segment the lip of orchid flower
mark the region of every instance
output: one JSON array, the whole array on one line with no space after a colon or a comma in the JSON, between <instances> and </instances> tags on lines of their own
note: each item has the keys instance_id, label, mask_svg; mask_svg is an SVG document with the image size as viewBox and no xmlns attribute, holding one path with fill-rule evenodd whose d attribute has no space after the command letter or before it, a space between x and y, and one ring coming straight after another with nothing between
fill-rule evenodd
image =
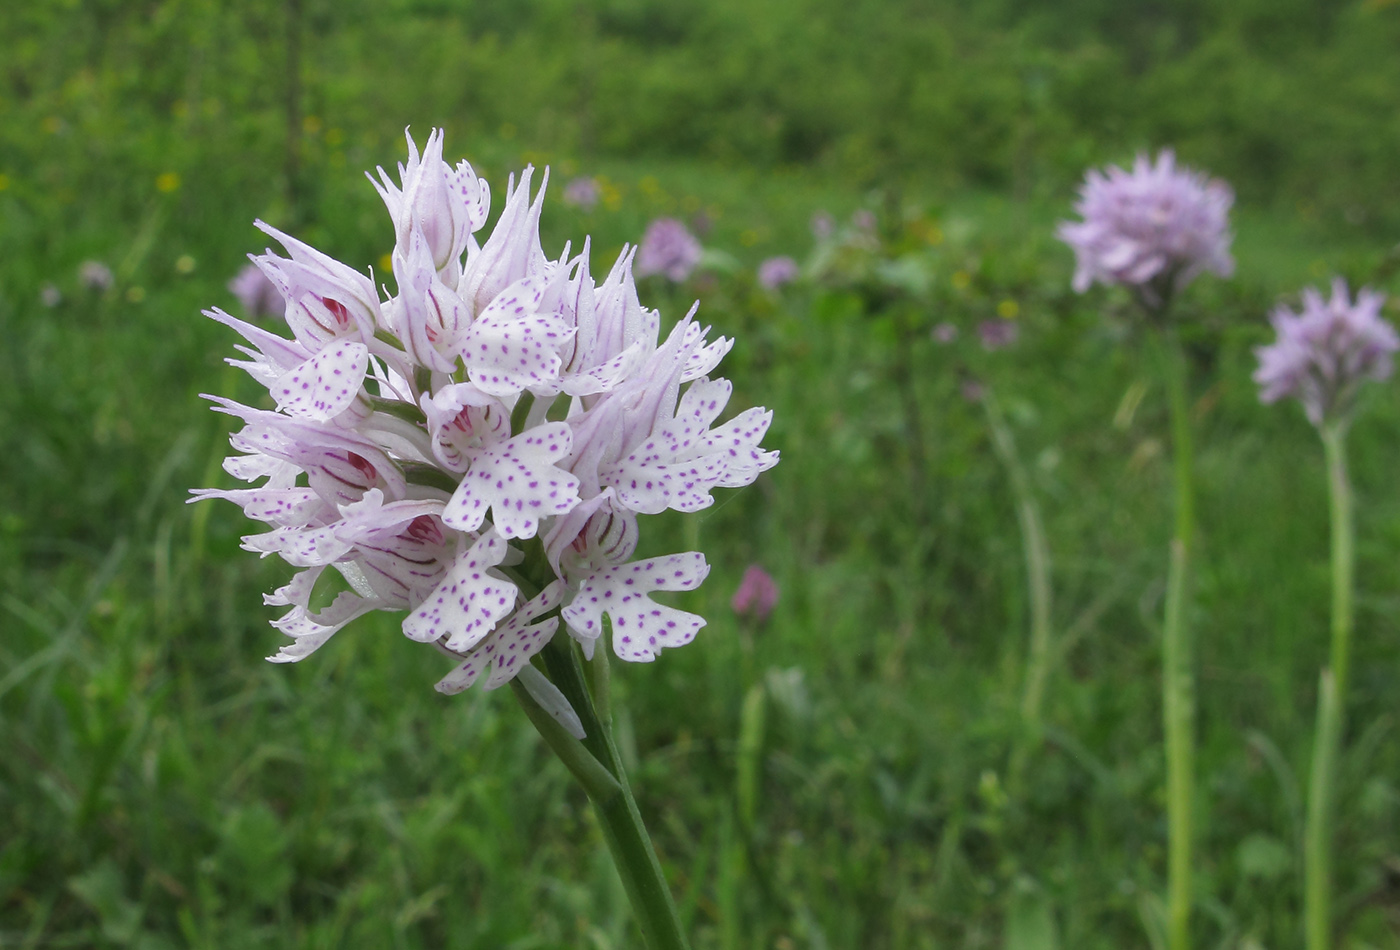
<instances>
[{"instance_id":1,"label":"lip of orchid flower","mask_svg":"<svg viewBox=\"0 0 1400 950\"><path fill-rule=\"evenodd\" d=\"M271 660L299 662L357 617L374 610L406 611L404 635L432 644L457 662L438 689L453 693L481 680L489 690L529 670L528 658L562 630L591 654L608 616L618 657L643 662L694 637L704 619L649 600L653 590L693 590L709 570L697 551L632 561L639 537L638 515L672 508L689 512L710 505L713 488L746 486L778 459L761 446L772 413L753 408L718 423L733 387L709 375L733 344L694 321L694 309L661 341L660 314L640 305L633 273L635 250L626 247L601 285L588 272L589 241L578 257L545 258L537 232L548 171L531 197L532 167L510 182L501 218L482 244L476 239L490 205L489 187L464 163L445 163L441 132L435 129L420 154L412 140L397 186L381 168L375 185L393 221L395 293L382 299L367 276L260 222L291 256L254 256L255 274L286 300L290 340L214 309L205 313L242 335L237 364L268 389L275 412L209 396L217 409L243 420L224 468L251 488L195 490L194 499L225 498L271 529L245 538L244 547L301 568L291 581L264 599L290 609L273 624L292 639ZM311 599L329 569L350 586L319 610ZM549 684L532 678L525 689L544 695Z\"/></svg>"},{"instance_id":2,"label":"lip of orchid flower","mask_svg":"<svg viewBox=\"0 0 1400 950\"><path fill-rule=\"evenodd\" d=\"M1299 313L1282 304L1270 316L1277 335L1275 342L1255 349L1260 364L1252 379L1261 386L1260 400L1268 404L1290 396L1300 400L1310 421L1318 428L1331 421L1344 421L1352 412L1359 389L1367 380L1382 381L1390 377L1393 367L1392 355L1400 348L1400 334L1379 314L1386 296L1363 287L1352 302L1345 281L1338 277L1333 283L1331 297L1326 299L1314 288L1304 289Z\"/></svg>"},{"instance_id":3,"label":"lip of orchid flower","mask_svg":"<svg viewBox=\"0 0 1400 950\"><path fill-rule=\"evenodd\" d=\"M1112 165L1104 172L1089 170L1074 208L1084 220L1061 222L1057 235L1074 250L1077 262L1072 287L1083 293L1094 282L1127 286L1138 292L1149 307L1159 310L1171 296L1207 270L1225 278L1233 272L1228 217L1234 194L1227 184L1184 167L1178 169L1171 149L1161 151L1154 163L1140 153L1130 172Z\"/></svg>"}]
</instances>

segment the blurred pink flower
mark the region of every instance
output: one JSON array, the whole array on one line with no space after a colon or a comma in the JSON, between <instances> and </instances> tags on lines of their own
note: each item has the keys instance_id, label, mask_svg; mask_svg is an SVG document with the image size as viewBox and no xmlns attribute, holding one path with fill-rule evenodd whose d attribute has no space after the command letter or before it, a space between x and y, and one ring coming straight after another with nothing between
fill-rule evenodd
<instances>
[{"instance_id":1,"label":"blurred pink flower","mask_svg":"<svg viewBox=\"0 0 1400 950\"><path fill-rule=\"evenodd\" d=\"M247 315L255 317L265 315L280 318L285 315L285 302L281 294L273 283L256 264L251 263L244 266L228 284L228 289L236 296Z\"/></svg>"},{"instance_id":2,"label":"blurred pink flower","mask_svg":"<svg viewBox=\"0 0 1400 950\"><path fill-rule=\"evenodd\" d=\"M102 291L110 289L114 284L114 276L110 268L105 264L96 260L88 260L81 263L79 267L79 282L85 287L91 290Z\"/></svg>"},{"instance_id":3,"label":"blurred pink flower","mask_svg":"<svg viewBox=\"0 0 1400 950\"><path fill-rule=\"evenodd\" d=\"M1392 374L1392 355L1400 346L1400 335L1379 313L1385 295L1364 288L1357 293L1355 304L1351 302L1345 281L1334 279L1331 298L1326 300L1313 288L1304 289L1302 313L1295 313L1286 306L1279 306L1270 317L1277 334L1276 342L1255 350L1261 364L1252 378L1261 386L1261 400L1267 404L1289 396L1299 398L1314 426L1344 416L1351 410L1359 385L1368 380L1384 381Z\"/></svg>"},{"instance_id":4,"label":"blurred pink flower","mask_svg":"<svg viewBox=\"0 0 1400 950\"><path fill-rule=\"evenodd\" d=\"M672 281L679 282L685 280L699 262L702 254L702 246L681 221L672 218L655 219L648 227L637 251L635 273L638 278L660 273Z\"/></svg>"},{"instance_id":5,"label":"blurred pink flower","mask_svg":"<svg viewBox=\"0 0 1400 950\"><path fill-rule=\"evenodd\" d=\"M1095 281L1137 288L1148 305L1158 307L1200 273L1209 270L1223 277L1233 273L1228 218L1234 194L1227 184L1186 168L1177 168L1172 150L1163 150L1154 163L1140 153L1131 172L1110 165L1106 173L1089 170L1074 209L1084 218L1081 222L1062 221L1057 233L1077 254L1073 288L1082 293Z\"/></svg>"},{"instance_id":6,"label":"blurred pink flower","mask_svg":"<svg viewBox=\"0 0 1400 950\"><path fill-rule=\"evenodd\" d=\"M584 176L572 179L565 188L563 194L563 199L565 203L588 211L593 209L601 198L601 189L596 179Z\"/></svg>"},{"instance_id":7,"label":"blurred pink flower","mask_svg":"<svg viewBox=\"0 0 1400 950\"><path fill-rule=\"evenodd\" d=\"M758 270L758 281L765 288L771 290L775 289L798 278L800 274L800 268L794 259L789 256L777 256L763 261Z\"/></svg>"},{"instance_id":8,"label":"blurred pink flower","mask_svg":"<svg viewBox=\"0 0 1400 950\"><path fill-rule=\"evenodd\" d=\"M949 344L955 341L959 334L958 328L955 324L948 322L941 322L934 327L931 332L931 336L934 341L944 345Z\"/></svg>"},{"instance_id":9,"label":"blurred pink flower","mask_svg":"<svg viewBox=\"0 0 1400 950\"><path fill-rule=\"evenodd\" d=\"M778 602L779 590L773 578L759 565L753 564L746 569L740 584L731 601L731 606L735 613L741 617L751 617L758 623L764 623Z\"/></svg>"},{"instance_id":10,"label":"blurred pink flower","mask_svg":"<svg viewBox=\"0 0 1400 950\"><path fill-rule=\"evenodd\" d=\"M813 237L819 242L827 240L833 236L836 226L835 221L831 214L824 210L820 210L814 213L810 221L810 227Z\"/></svg>"},{"instance_id":11,"label":"blurred pink flower","mask_svg":"<svg viewBox=\"0 0 1400 950\"><path fill-rule=\"evenodd\" d=\"M977 330L983 348L992 351L1006 347L1015 343L1019 335L1019 329L1013 321L1002 319L983 320L978 326Z\"/></svg>"}]
</instances>

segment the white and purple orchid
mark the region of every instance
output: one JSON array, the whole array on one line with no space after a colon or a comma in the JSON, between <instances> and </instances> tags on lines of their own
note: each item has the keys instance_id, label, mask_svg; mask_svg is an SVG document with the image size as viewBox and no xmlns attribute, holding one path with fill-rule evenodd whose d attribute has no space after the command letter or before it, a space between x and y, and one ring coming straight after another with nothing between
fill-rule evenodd
<instances>
[{"instance_id":1,"label":"white and purple orchid","mask_svg":"<svg viewBox=\"0 0 1400 950\"><path fill-rule=\"evenodd\" d=\"M467 162L444 162L441 131L434 131L420 154L411 137L397 185L381 168L375 184L394 222L393 295L376 289L373 279L264 224L291 257L268 252L251 258L285 301L290 340L213 309L208 315L242 334L240 366L267 389L274 411L212 397L216 408L241 420L225 470L256 487L196 490L196 498L226 498L272 529L243 539L246 550L278 555L301 571L265 601L291 609L273 624L292 639L270 660L289 663L306 657L350 621L373 610L407 611L402 631L450 656L456 664L437 689L454 694L480 680L491 690L519 675L562 626L591 655L608 619L615 655L640 662L694 638L704 618L650 600L652 592L695 589L710 570L701 552L631 560L638 544L637 515L706 508L714 488L747 485L779 460L760 446L772 413L753 408L717 425L733 387L708 376L733 343L695 322L693 309L662 340L659 314L640 305L632 272L633 251L626 248L600 286L589 275L587 241L580 255L550 260L541 250L538 227L547 174L531 200L532 168L511 182L500 219L485 241L476 240L490 210L490 189Z\"/></svg>"}]
</instances>

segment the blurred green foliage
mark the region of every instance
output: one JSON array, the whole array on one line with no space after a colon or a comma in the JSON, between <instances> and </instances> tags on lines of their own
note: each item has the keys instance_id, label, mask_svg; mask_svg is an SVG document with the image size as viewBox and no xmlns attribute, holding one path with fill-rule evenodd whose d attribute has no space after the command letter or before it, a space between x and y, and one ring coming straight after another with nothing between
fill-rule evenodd
<instances>
[{"instance_id":1,"label":"blurred green foliage","mask_svg":"<svg viewBox=\"0 0 1400 950\"><path fill-rule=\"evenodd\" d=\"M252 170L298 170L285 154L289 120L307 161L348 155L351 168L404 125L444 124L473 139L498 136L582 156L659 156L715 159L763 167L815 163L861 187L897 181L1061 190L1091 164L1138 149L1175 145L1185 159L1229 180L1246 196L1356 227L1394 226L1400 194L1392 162L1400 147L1395 89L1400 88L1400 6L1389 0L1158 0L1127 5L1106 0L959 2L952 0L477 0L320 0L225 2L214 0L69 0L63 3L7 5L0 18L7 56L0 78L0 156L18 185L33 177L57 193L199 165L219 191L250 186ZM67 179L77 167L91 170L90 179Z\"/></svg>"},{"instance_id":2,"label":"blurred green foliage","mask_svg":"<svg viewBox=\"0 0 1400 950\"><path fill-rule=\"evenodd\" d=\"M1051 237L1083 168L1163 144L1238 187L1237 279L1199 281L1185 298L1198 432L1202 547L1198 584L1202 814L1199 932L1206 947L1288 947L1298 938L1300 805L1328 601L1322 452L1300 412L1259 406L1249 375L1274 300L1334 272L1396 292L1396 3L821 2L519 2L77 0L0 6L0 596L0 945L128 947L636 947L624 897L586 803L504 694L435 695L441 658L402 637L395 617L371 616L292 669L260 663L279 641L259 598L289 573L236 547L251 526L229 505L182 506L187 488L219 482L228 426L197 393L257 399L257 387L220 362L235 342L198 309L232 303L224 282L264 239L249 223L257 214L378 275L392 231L361 171L402 159L402 127L447 126L449 155L468 154L499 194L526 160L603 178L604 202L589 213L546 202L545 250L593 233L597 272L658 213L704 222L711 266L682 287L645 281L642 298L672 320L699 296L702 318L739 341L723 366L742 405L768 404L783 465L695 518L648 518L644 542L653 554L702 546L715 571L687 605L711 618L699 643L618 675L619 741L696 947L1121 947L1147 944L1164 868L1156 627L1168 536L1166 406L1141 356L1126 296L1069 292L1070 253ZM1400 497L1394 492L1400 400L1393 386L1374 391L1352 439L1361 518L1356 672L1339 828L1340 930L1353 950L1400 947L1400 756L1394 736L1400 637ZM1046 740L1011 781L1028 608L1012 498L978 408L960 395L968 380L995 387L1046 517L1063 654L1046 697ZM750 561L774 573L783 597L767 626L742 632L727 601ZM873 213L875 244L812 258L809 217L829 209L841 228L858 207ZM750 266L771 253L792 253L822 276L772 293L757 286ZM977 344L977 322L1013 315L1020 341L993 353ZM112 264L115 287L84 290L75 269L87 257ZM955 344L929 339L944 321L960 328Z\"/></svg>"}]
</instances>

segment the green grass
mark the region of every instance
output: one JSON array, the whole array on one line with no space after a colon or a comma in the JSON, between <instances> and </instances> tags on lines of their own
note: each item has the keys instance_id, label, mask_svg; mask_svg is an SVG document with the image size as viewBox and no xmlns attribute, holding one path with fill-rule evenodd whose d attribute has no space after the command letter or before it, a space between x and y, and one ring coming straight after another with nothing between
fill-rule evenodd
<instances>
[{"instance_id":1,"label":"green grass","mask_svg":"<svg viewBox=\"0 0 1400 950\"><path fill-rule=\"evenodd\" d=\"M616 673L622 750L696 947L995 947L1052 922L1062 948L1144 947L1165 867L1157 635L1170 522L1165 395L1154 382L1122 298L1069 293L1070 255L1049 236L1070 195L1054 189L1023 204L994 193L901 194L897 201L928 208L948 238L935 250L941 275L970 273L965 293L937 284L935 309L902 315L919 327L953 319L965 331L954 349L899 332L854 292L797 288L778 299L755 289L749 267L770 253L806 254L810 213L884 202L813 174L618 160L589 165L621 186L621 206L580 216L554 203L545 220L547 252L592 231L600 269L655 213L704 207L715 221L707 242L743 264L676 290L643 285L671 319L697 294L704 318L739 341L723 367L736 384L735 406L769 405L780 466L699 516L646 519L644 550L664 554L699 540L715 570L687 604L711 619L697 644ZM0 191L0 429L6 436L0 521L0 946L180 947L637 947L624 896L587 803L505 693L437 696L441 659L400 635L395 616L368 617L294 668L263 664L280 640L259 597L291 571L238 550L237 537L254 530L231 505L184 506L186 489L219 482L227 426L196 394L257 398L256 386L220 364L235 340L197 310L231 301L222 283L262 241L250 218L274 212L275 186L211 192L191 174L174 194L144 183L77 201ZM1290 947L1300 938L1301 804L1328 619L1327 518L1321 444L1295 407L1260 407L1249 374L1273 299L1337 268L1357 280L1374 277L1382 255L1268 208L1242 207L1237 217L1239 276L1229 283L1204 278L1188 293L1201 531L1194 618L1200 691L1198 933L1205 947ZM1339 906L1347 948L1400 948L1396 871L1400 788L1395 673L1400 657L1400 495L1393 491L1400 395L1376 386L1351 441L1359 513L1357 640L1339 811ZM1068 647L1046 694L1047 740L1029 756L1024 787L1008 785L1029 614L1013 497L977 406L958 395L965 373L996 387L1043 511L1054 569L1056 633ZM783 601L754 641L753 676L769 689L748 840L735 817L746 667L728 597L754 560L776 575ZM297 232L358 267L377 263L392 233L359 169L326 166ZM1020 301L1021 342L984 355L970 330L1004 298ZM89 255L113 262L120 284L106 296L80 291L74 268ZM522 158L511 143L484 143L481 156L497 195ZM914 458L897 373L908 372L925 452ZM45 280L66 294L53 310L37 303ZM394 162L399 146L383 145L362 164Z\"/></svg>"}]
</instances>

